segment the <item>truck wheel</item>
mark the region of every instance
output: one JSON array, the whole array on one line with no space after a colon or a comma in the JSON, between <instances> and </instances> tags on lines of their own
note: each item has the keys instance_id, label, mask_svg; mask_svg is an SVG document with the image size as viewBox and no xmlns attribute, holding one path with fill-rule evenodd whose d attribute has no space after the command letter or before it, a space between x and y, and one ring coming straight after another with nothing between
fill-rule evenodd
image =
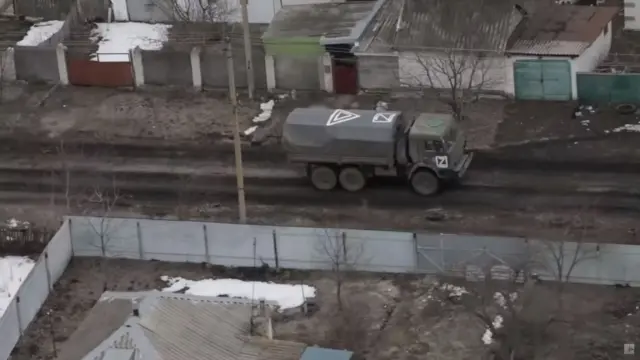
<instances>
[{"instance_id":1,"label":"truck wheel","mask_svg":"<svg viewBox=\"0 0 640 360\"><path fill-rule=\"evenodd\" d=\"M352 192L356 192L361 190L365 187L366 183L366 179L364 175L360 169L356 167L346 167L341 169L339 176L339 181L341 186L346 190Z\"/></svg>"},{"instance_id":2,"label":"truck wheel","mask_svg":"<svg viewBox=\"0 0 640 360\"><path fill-rule=\"evenodd\" d=\"M310 178L313 185L316 189L326 191L333 190L337 185L338 180L337 179L336 172L331 168L327 166L312 166L310 173Z\"/></svg>"},{"instance_id":3,"label":"truck wheel","mask_svg":"<svg viewBox=\"0 0 640 360\"><path fill-rule=\"evenodd\" d=\"M433 195L437 193L440 189L440 180L433 172L429 170L423 169L415 172L412 176L410 180L411 185L414 191L420 195L427 196Z\"/></svg>"}]
</instances>

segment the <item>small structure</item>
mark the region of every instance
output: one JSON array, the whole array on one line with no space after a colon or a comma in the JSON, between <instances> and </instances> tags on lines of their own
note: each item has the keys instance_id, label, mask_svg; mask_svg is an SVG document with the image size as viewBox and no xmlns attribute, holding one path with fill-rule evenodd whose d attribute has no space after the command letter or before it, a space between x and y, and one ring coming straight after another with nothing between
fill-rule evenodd
<instances>
[{"instance_id":1,"label":"small structure","mask_svg":"<svg viewBox=\"0 0 640 360\"><path fill-rule=\"evenodd\" d=\"M509 61L507 67L514 70L507 73L507 87L513 86L516 98L527 100L566 100L577 99L578 94L576 73L593 71L607 56L611 47L612 37L612 21L619 11L616 7L600 7L561 5L539 10L536 14L523 20L516 29L507 53Z\"/></svg>"},{"instance_id":2,"label":"small structure","mask_svg":"<svg viewBox=\"0 0 640 360\"><path fill-rule=\"evenodd\" d=\"M617 8L548 4L526 0L483 0L473 4L462 0L387 0L374 15L353 51L357 56L360 87L366 90L413 88L449 89L455 86L466 92L465 87L478 92L495 92L523 99L550 100L568 100L577 98L576 72L593 70L608 53L611 42L611 21L617 12Z\"/></svg>"},{"instance_id":3,"label":"small structure","mask_svg":"<svg viewBox=\"0 0 640 360\"><path fill-rule=\"evenodd\" d=\"M153 291L133 293L105 292L90 313L66 342L60 348L58 360L142 360L226 359L261 360L299 360L307 346L297 342L273 340L268 308L274 305L261 301L258 313L250 300L206 297L181 294L173 294ZM256 336L252 328L257 322L265 327L261 332L267 336Z\"/></svg>"},{"instance_id":4,"label":"small structure","mask_svg":"<svg viewBox=\"0 0 640 360\"><path fill-rule=\"evenodd\" d=\"M383 0L376 2L334 3L288 6L279 11L262 37L266 54L265 59L268 87L272 89L325 90L329 92L346 93L355 93L358 89L356 61L351 49L360 37L371 17Z\"/></svg>"}]
</instances>

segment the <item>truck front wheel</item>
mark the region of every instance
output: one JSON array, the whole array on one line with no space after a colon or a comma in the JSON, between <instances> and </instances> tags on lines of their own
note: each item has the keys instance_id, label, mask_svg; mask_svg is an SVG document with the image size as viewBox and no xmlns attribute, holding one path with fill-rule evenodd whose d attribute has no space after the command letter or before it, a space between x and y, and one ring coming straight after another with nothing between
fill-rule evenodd
<instances>
[{"instance_id":1,"label":"truck front wheel","mask_svg":"<svg viewBox=\"0 0 640 360\"><path fill-rule=\"evenodd\" d=\"M414 191L420 195L424 196L428 196L436 194L440 189L440 179L431 171L426 169L422 169L416 171L412 176L410 180L411 185Z\"/></svg>"},{"instance_id":2,"label":"truck front wheel","mask_svg":"<svg viewBox=\"0 0 640 360\"><path fill-rule=\"evenodd\" d=\"M338 179L335 171L330 167L322 165L317 166L312 166L309 174L311 182L314 187L319 190L326 191L333 190L337 185Z\"/></svg>"},{"instance_id":3,"label":"truck front wheel","mask_svg":"<svg viewBox=\"0 0 640 360\"><path fill-rule=\"evenodd\" d=\"M360 169L356 167L345 167L341 169L339 176L339 181L342 188L350 192L356 192L361 190L365 187L366 183L366 179L364 175Z\"/></svg>"}]
</instances>

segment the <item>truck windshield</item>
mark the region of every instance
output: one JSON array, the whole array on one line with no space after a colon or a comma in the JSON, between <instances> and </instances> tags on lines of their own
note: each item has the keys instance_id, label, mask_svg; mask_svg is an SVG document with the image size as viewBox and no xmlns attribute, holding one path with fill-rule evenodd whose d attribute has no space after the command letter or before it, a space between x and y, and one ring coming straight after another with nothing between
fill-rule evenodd
<instances>
[{"instance_id":1,"label":"truck windshield","mask_svg":"<svg viewBox=\"0 0 640 360\"><path fill-rule=\"evenodd\" d=\"M457 126L453 125L452 125L445 134L444 139L449 149L453 147L458 135L458 130Z\"/></svg>"}]
</instances>

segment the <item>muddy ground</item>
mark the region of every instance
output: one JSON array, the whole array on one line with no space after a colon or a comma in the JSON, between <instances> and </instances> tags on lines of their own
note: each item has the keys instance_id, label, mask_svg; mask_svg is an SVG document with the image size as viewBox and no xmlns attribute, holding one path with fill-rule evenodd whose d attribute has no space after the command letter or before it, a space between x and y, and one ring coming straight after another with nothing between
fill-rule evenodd
<instances>
[{"instance_id":1,"label":"muddy ground","mask_svg":"<svg viewBox=\"0 0 640 360\"><path fill-rule=\"evenodd\" d=\"M219 144L231 142L233 127L233 110L224 92L206 92L196 93L184 89L148 88L136 92L112 89L10 85L4 91L5 100L0 106L0 136L30 140L35 138L85 140L91 142L122 142L156 141L160 144L179 143ZM640 120L634 115L621 115L610 109L598 109L594 112L586 111L584 115L573 119L576 103L534 102L516 102L498 99L481 99L467 107L468 120L463 123L469 137L469 148L484 149L499 146L546 142L550 139L570 139L565 145L577 145L583 158L599 158L602 154L581 143L575 144L575 139L598 139L605 142L607 148L624 153L637 143L638 137L629 137L622 141L609 137L613 130L626 124L635 124ZM363 94L358 96L299 93L295 99L275 97L276 103L271 120L252 135L252 139L264 144L274 144L279 136L282 122L294 107L323 106L334 108L374 109L379 101L385 101L390 109L403 111L409 116L422 112L445 112L450 110L441 100L417 98L408 94L382 95ZM254 102L242 97L239 109L239 119L242 132L251 126L253 117L259 113L260 100L267 100L266 94ZM550 151L541 155L552 160L563 154ZM511 148L510 152L517 152L518 148Z\"/></svg>"},{"instance_id":2,"label":"muddy ground","mask_svg":"<svg viewBox=\"0 0 640 360\"><path fill-rule=\"evenodd\" d=\"M29 328L14 354L13 360L53 359L53 345L62 343L69 337L102 293L105 282L108 290L129 291L157 289L165 286L159 279L161 275L178 276L193 279L234 277L249 280L303 283L317 287L319 311L308 317L301 315L275 316L275 338L303 341L308 343L355 350L371 360L415 360L427 357L437 359L478 360L489 348L481 340L486 327L471 310L486 302L481 308L488 311L494 308L494 292L483 285L440 280L430 277L359 274L349 275L342 288L344 313L337 311L336 284L332 273L289 271L264 276L256 273L244 274L236 270L206 267L202 265L120 260L106 260L107 275L101 272L102 266L99 259L78 258L73 260L45 303L39 315ZM637 341L640 327L640 315L636 314L640 293L633 289L617 289L613 287L569 285L563 300L569 305L562 313L563 324L551 328L543 344L536 348L542 358L550 360L621 358L624 343ZM539 283L534 290L538 301L550 301L551 287ZM540 317L550 315L546 307L537 307ZM50 317L41 316L50 311ZM466 290L474 295L464 294Z\"/></svg>"}]
</instances>

